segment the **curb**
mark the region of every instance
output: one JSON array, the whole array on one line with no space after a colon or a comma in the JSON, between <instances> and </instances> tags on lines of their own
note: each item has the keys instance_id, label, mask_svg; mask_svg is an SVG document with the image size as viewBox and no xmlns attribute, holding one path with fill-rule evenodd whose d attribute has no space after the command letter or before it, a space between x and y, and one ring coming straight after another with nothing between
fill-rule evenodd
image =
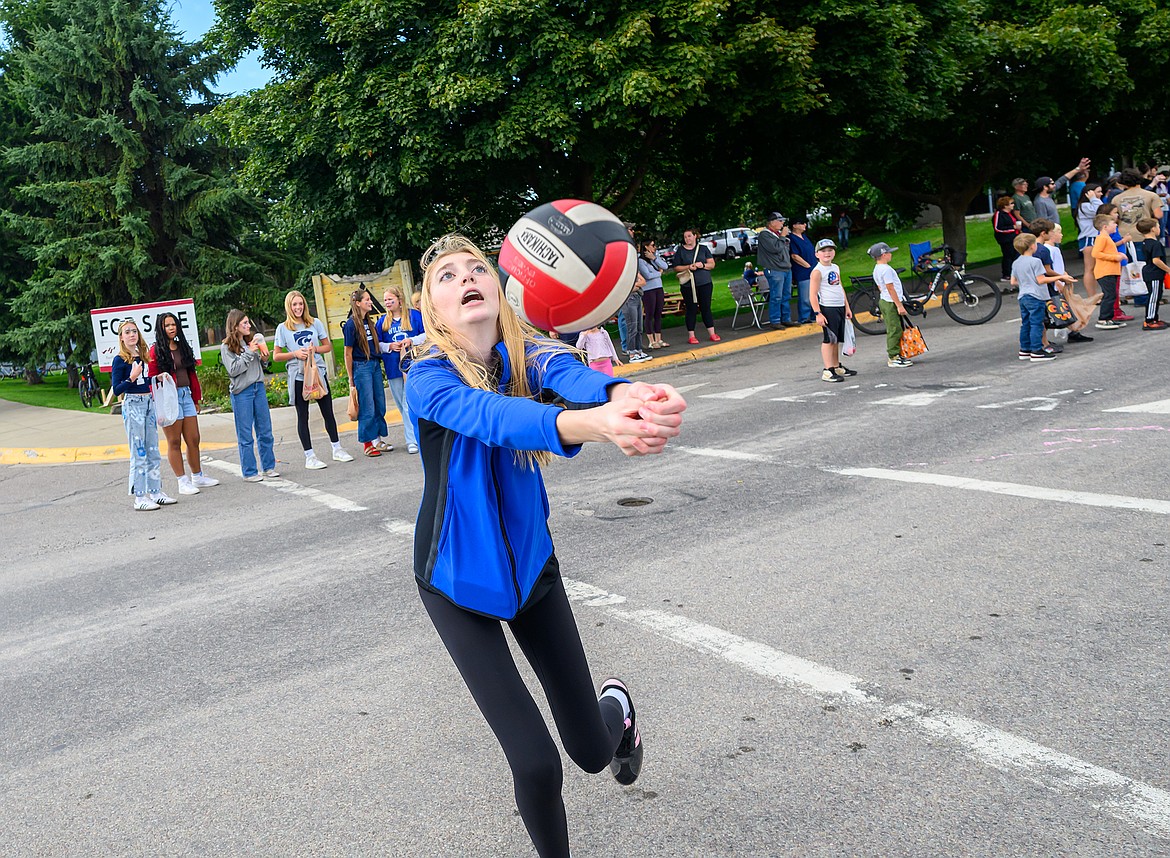
<instances>
[{"instance_id":1,"label":"curb","mask_svg":"<svg viewBox=\"0 0 1170 858\"><path fill-rule=\"evenodd\" d=\"M806 326L778 331L767 331L732 340L695 347L666 356L656 357L651 361L634 365L624 364L615 368L615 376L627 376L652 370L661 367L687 363L761 347L773 343L820 334L817 325ZM0 448L0 465L39 465L110 462L129 460L129 446L121 445L32 448ZM235 442L223 443L200 443L200 451L235 449ZM400 413L393 407L386 412L387 425L400 425L402 421ZM357 421L338 423L338 433L357 431ZM166 458L166 439L160 439L160 453Z\"/></svg>"}]
</instances>

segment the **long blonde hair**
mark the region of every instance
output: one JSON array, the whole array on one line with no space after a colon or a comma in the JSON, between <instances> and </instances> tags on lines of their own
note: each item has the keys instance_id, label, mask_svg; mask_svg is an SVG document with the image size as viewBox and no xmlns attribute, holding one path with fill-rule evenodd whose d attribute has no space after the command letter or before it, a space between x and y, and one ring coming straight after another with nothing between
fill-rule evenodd
<instances>
[{"instance_id":1,"label":"long blonde hair","mask_svg":"<svg viewBox=\"0 0 1170 858\"><path fill-rule=\"evenodd\" d=\"M425 343L415 349L417 360L444 358L450 362L462 380L471 387L498 394L498 386L494 383L488 367L468 354L466 340L439 317L432 301L433 274L441 260L455 253L466 252L482 262L499 292L498 336L506 351L511 369L506 395L532 399L533 395L526 370L533 365L542 373L548 358L555 353L569 351L563 344L547 337L519 317L506 299L495 267L478 246L461 234L451 233L436 240L423 254L420 263L422 269L421 312L427 339ZM546 451L517 451L517 460L531 466L547 464L553 459L552 454Z\"/></svg>"},{"instance_id":2,"label":"long blonde hair","mask_svg":"<svg viewBox=\"0 0 1170 858\"><path fill-rule=\"evenodd\" d=\"M136 322L131 319L125 319L120 323L118 333L119 355L127 364L131 364L135 358L148 361L148 348L145 343L142 332ZM138 355L132 355L122 338L122 330L126 325L130 325L138 332L139 336L137 347Z\"/></svg>"},{"instance_id":3,"label":"long blonde hair","mask_svg":"<svg viewBox=\"0 0 1170 858\"><path fill-rule=\"evenodd\" d=\"M401 314L401 330L405 332L413 331L410 316L411 306L406 302L404 291L401 286L391 284L384 291L394 294L398 300L399 309ZM388 333L392 322L392 314L388 307L382 321L382 327L383 331Z\"/></svg>"},{"instance_id":4,"label":"long blonde hair","mask_svg":"<svg viewBox=\"0 0 1170 858\"><path fill-rule=\"evenodd\" d=\"M294 331L296 326L300 324L307 328L311 328L314 322L314 319L309 312L308 303L303 294L297 290L292 290L287 293L284 302L284 306L286 313L285 327L290 331ZM302 301L303 305L302 315L299 319L293 315L292 306L293 300L299 297Z\"/></svg>"}]
</instances>

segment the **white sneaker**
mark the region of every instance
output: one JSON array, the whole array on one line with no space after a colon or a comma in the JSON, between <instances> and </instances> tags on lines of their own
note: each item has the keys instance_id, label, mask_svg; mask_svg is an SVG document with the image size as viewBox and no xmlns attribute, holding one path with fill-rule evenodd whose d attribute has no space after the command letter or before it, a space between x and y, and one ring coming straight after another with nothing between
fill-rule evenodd
<instances>
[{"instance_id":1,"label":"white sneaker","mask_svg":"<svg viewBox=\"0 0 1170 858\"><path fill-rule=\"evenodd\" d=\"M333 461L338 462L353 462L355 458L343 449L339 448L334 448L332 455Z\"/></svg>"},{"instance_id":2,"label":"white sneaker","mask_svg":"<svg viewBox=\"0 0 1170 858\"><path fill-rule=\"evenodd\" d=\"M264 480L264 475L259 473L249 476L244 476L243 479L244 481L252 483L260 482Z\"/></svg>"},{"instance_id":3,"label":"white sneaker","mask_svg":"<svg viewBox=\"0 0 1170 858\"><path fill-rule=\"evenodd\" d=\"M639 363L651 360L653 357L643 352L636 352L629 356L630 363Z\"/></svg>"},{"instance_id":4,"label":"white sneaker","mask_svg":"<svg viewBox=\"0 0 1170 858\"><path fill-rule=\"evenodd\" d=\"M135 496L133 505L133 509L137 511L145 511L156 510L160 508L159 504L155 503L149 498L145 496Z\"/></svg>"},{"instance_id":5,"label":"white sneaker","mask_svg":"<svg viewBox=\"0 0 1170 858\"><path fill-rule=\"evenodd\" d=\"M274 468L263 471L263 476L267 478L278 478L282 475Z\"/></svg>"},{"instance_id":6,"label":"white sneaker","mask_svg":"<svg viewBox=\"0 0 1170 858\"><path fill-rule=\"evenodd\" d=\"M148 495L151 501L161 506L176 504L177 500L160 491L156 493L151 493Z\"/></svg>"},{"instance_id":7,"label":"white sneaker","mask_svg":"<svg viewBox=\"0 0 1170 858\"><path fill-rule=\"evenodd\" d=\"M409 454L418 454L419 450L418 446L415 444L408 444L407 450Z\"/></svg>"},{"instance_id":8,"label":"white sneaker","mask_svg":"<svg viewBox=\"0 0 1170 858\"><path fill-rule=\"evenodd\" d=\"M184 476L178 478L178 490L180 495L192 495L200 493L200 490L193 483L189 476L184 475Z\"/></svg>"},{"instance_id":9,"label":"white sneaker","mask_svg":"<svg viewBox=\"0 0 1170 858\"><path fill-rule=\"evenodd\" d=\"M320 461L315 454L306 457L305 464L306 469L315 470L323 469L327 467L326 463Z\"/></svg>"},{"instance_id":10,"label":"white sneaker","mask_svg":"<svg viewBox=\"0 0 1170 858\"><path fill-rule=\"evenodd\" d=\"M200 488L216 486L220 484L218 479L213 478L206 476L201 473L198 473L191 476L191 481L193 485Z\"/></svg>"}]
</instances>

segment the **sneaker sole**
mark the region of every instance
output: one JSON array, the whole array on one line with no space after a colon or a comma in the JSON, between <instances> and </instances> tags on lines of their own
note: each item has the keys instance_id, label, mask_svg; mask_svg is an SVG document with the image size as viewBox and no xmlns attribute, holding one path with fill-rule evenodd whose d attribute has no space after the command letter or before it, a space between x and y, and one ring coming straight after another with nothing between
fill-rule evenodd
<instances>
[{"instance_id":1,"label":"sneaker sole","mask_svg":"<svg viewBox=\"0 0 1170 858\"><path fill-rule=\"evenodd\" d=\"M625 693L630 709L630 717L627 721L627 731L633 726L633 748L628 754L620 755L621 743L610 762L609 767L615 779L623 785L632 785L640 775L643 760L644 746L637 723L636 711L630 693L624 682L615 677L609 677L603 682L598 697L613 687ZM623 732L622 744L627 740Z\"/></svg>"}]
</instances>

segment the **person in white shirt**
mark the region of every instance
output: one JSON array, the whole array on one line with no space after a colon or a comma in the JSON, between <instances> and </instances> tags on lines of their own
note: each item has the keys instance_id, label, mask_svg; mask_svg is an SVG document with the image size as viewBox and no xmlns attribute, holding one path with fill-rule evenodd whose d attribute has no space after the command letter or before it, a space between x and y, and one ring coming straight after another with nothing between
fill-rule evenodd
<instances>
[{"instance_id":1,"label":"person in white shirt","mask_svg":"<svg viewBox=\"0 0 1170 858\"><path fill-rule=\"evenodd\" d=\"M833 263L836 251L835 241L826 238L817 243L815 250L819 262L810 275L810 302L816 314L815 321L824 328L821 350L824 366L820 380L827 382L842 382L847 376L853 376L858 373L841 365L839 359L841 342L845 336L845 324L852 319L852 312L845 293L839 267Z\"/></svg>"},{"instance_id":2,"label":"person in white shirt","mask_svg":"<svg viewBox=\"0 0 1170 858\"><path fill-rule=\"evenodd\" d=\"M901 356L901 340L903 329L903 317L908 315L903 302L905 297L902 283L898 274L890 264L893 252L898 249L882 241L871 246L867 252L875 261L873 276L879 295L879 305L886 330L887 367L898 368L912 366L914 362Z\"/></svg>"}]
</instances>

